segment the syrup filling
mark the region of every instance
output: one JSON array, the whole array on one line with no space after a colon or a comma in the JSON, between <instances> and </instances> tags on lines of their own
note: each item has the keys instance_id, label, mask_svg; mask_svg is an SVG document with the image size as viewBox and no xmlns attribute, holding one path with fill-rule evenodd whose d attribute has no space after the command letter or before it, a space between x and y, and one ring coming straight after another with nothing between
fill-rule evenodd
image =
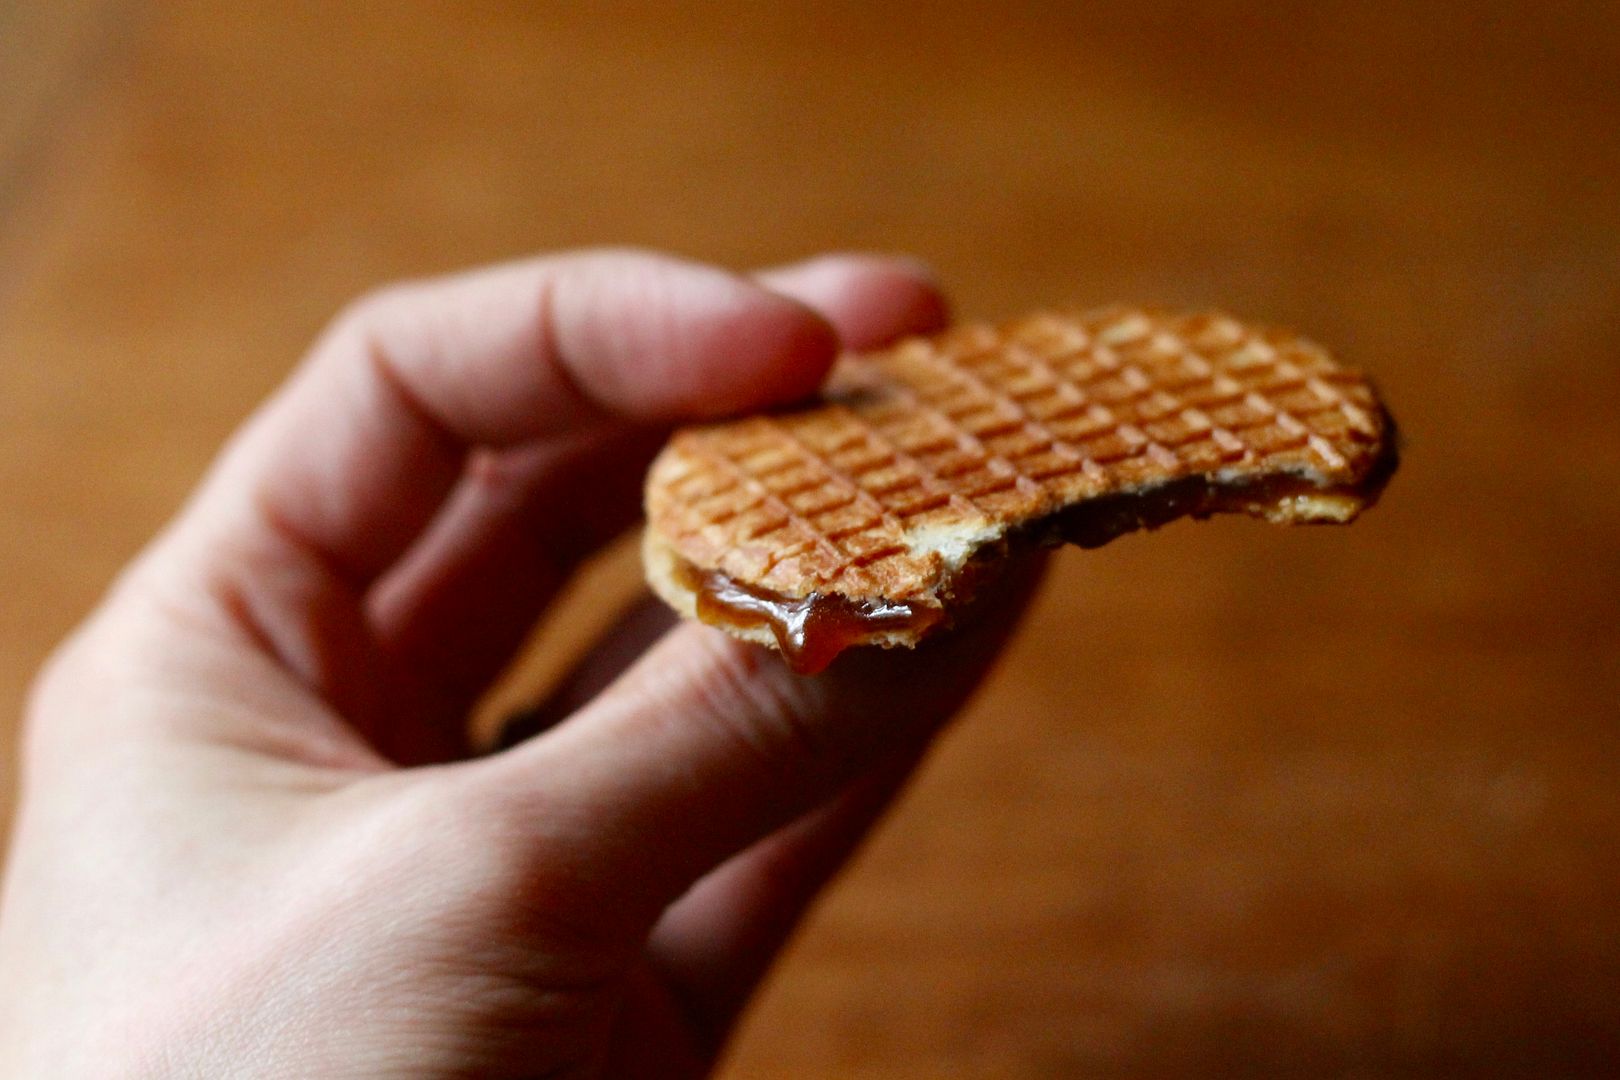
<instances>
[{"instance_id":1,"label":"syrup filling","mask_svg":"<svg viewBox=\"0 0 1620 1080\"><path fill-rule=\"evenodd\" d=\"M770 630L791 669L802 676L820 673L844 649L869 642L895 632L922 633L943 620L943 608L882 599L856 601L837 594L813 592L804 597L790 597L740 582L719 570L704 571L681 560L675 572L679 584L695 593L698 619L712 625L749 629L762 626Z\"/></svg>"}]
</instances>

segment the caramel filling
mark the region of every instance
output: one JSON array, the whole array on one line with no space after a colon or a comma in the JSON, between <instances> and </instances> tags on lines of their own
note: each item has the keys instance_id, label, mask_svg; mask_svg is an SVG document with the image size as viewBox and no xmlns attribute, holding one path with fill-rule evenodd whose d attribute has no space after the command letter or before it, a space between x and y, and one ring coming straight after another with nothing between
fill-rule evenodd
<instances>
[{"instance_id":1,"label":"caramel filling","mask_svg":"<svg viewBox=\"0 0 1620 1080\"><path fill-rule=\"evenodd\" d=\"M683 561L676 568L677 581L695 594L697 618L712 625L748 629L762 626L770 630L791 669L802 676L820 673L845 648L870 643L892 633L922 633L942 621L944 609L884 599L854 600L837 594L813 592L802 598L790 597L743 583L718 570L703 571Z\"/></svg>"}]
</instances>

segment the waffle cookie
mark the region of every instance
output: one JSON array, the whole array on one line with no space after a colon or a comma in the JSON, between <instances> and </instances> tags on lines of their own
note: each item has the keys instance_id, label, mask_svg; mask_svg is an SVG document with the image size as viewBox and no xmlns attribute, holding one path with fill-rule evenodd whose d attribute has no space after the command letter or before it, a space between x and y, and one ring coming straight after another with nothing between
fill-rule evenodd
<instances>
[{"instance_id":1,"label":"waffle cookie","mask_svg":"<svg viewBox=\"0 0 1620 1080\"><path fill-rule=\"evenodd\" d=\"M646 485L645 569L652 588L679 612L781 651L796 671L814 673L851 645L910 646L944 625L1020 551L1069 541L1087 547L1179 517L1238 511L1277 523L1348 522L1376 499L1396 463L1393 424L1365 377L1337 365L1321 347L1285 331L1249 325L1222 314L1112 308L1084 313L1039 313L998 326L967 325L840 361L818 401L805 407L680 430L652 465Z\"/></svg>"}]
</instances>

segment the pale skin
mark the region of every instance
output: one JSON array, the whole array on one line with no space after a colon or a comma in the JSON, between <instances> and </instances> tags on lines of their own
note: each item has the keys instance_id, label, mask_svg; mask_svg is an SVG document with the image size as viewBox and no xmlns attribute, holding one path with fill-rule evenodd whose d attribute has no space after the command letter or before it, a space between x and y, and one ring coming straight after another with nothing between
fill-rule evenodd
<instances>
[{"instance_id":1,"label":"pale skin","mask_svg":"<svg viewBox=\"0 0 1620 1080\"><path fill-rule=\"evenodd\" d=\"M465 717L578 561L635 519L640 473L667 426L790 401L813 391L838 353L940 326L946 308L929 275L907 259L833 255L747 277L642 252L590 252L542 258L380 291L340 315L288 382L241 428L179 516L136 560L38 678L20 751L23 793L0 902L0 1074L9 1077L696 1077L710 1073L741 1012L804 911L880 816L934 736L985 672L1019 607L1020 587L967 626L911 653L852 653L816 679L792 676L772 653L644 607L628 615L541 712L543 730L482 756L467 744Z\"/></svg>"}]
</instances>

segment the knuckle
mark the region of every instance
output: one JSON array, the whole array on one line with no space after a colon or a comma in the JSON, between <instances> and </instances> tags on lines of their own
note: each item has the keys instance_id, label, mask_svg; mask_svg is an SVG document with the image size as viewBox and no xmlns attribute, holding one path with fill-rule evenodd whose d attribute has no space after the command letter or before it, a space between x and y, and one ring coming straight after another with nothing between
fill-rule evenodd
<instances>
[{"instance_id":1,"label":"knuckle","mask_svg":"<svg viewBox=\"0 0 1620 1080\"><path fill-rule=\"evenodd\" d=\"M329 325L329 332L335 334L355 334L364 335L381 322L385 321L388 315L407 303L413 287L410 282L394 282L372 288L358 295L343 306L332 318Z\"/></svg>"},{"instance_id":2,"label":"knuckle","mask_svg":"<svg viewBox=\"0 0 1620 1080\"><path fill-rule=\"evenodd\" d=\"M667 263L676 261L673 257L666 253L650 247L631 244L606 244L585 249L580 252L581 259L620 263Z\"/></svg>"},{"instance_id":3,"label":"knuckle","mask_svg":"<svg viewBox=\"0 0 1620 1080\"><path fill-rule=\"evenodd\" d=\"M384 342L390 335L390 328L397 330L401 325L415 327L417 332L426 333L428 328L420 325L424 283L406 280L378 286L355 297L338 310L329 321L317 345L316 354L326 352L350 358L357 354L375 360L384 359L387 349Z\"/></svg>"}]
</instances>

